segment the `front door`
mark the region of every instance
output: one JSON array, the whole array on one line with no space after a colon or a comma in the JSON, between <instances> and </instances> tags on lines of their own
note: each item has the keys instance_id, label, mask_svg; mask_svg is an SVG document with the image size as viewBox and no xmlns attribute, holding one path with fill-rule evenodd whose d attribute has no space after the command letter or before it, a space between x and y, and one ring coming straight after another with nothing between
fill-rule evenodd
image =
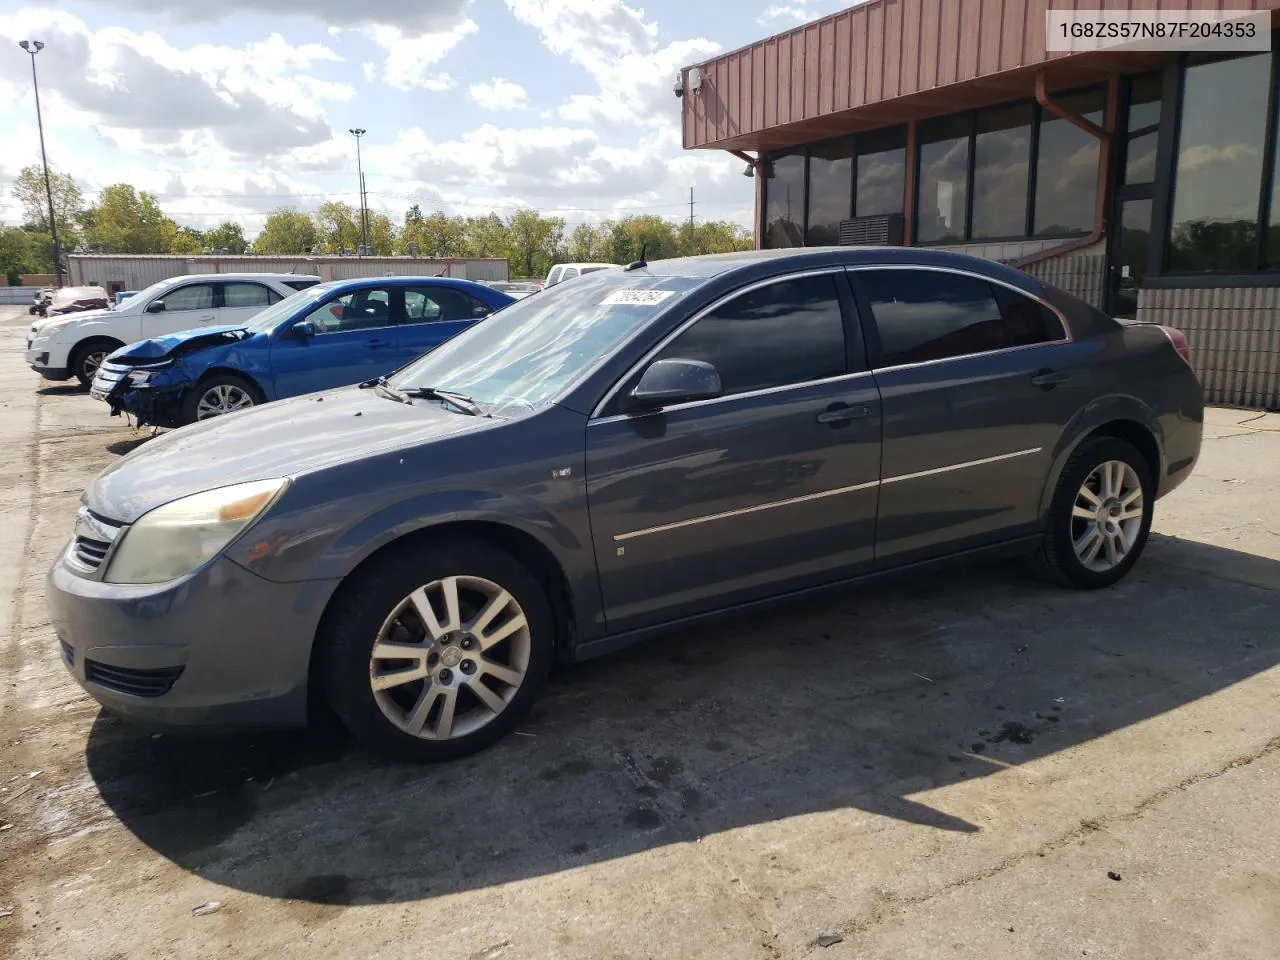
<instances>
[{"instance_id":1,"label":"front door","mask_svg":"<svg viewBox=\"0 0 1280 960\"><path fill-rule=\"evenodd\" d=\"M843 276L824 273L784 279L746 290L697 319L650 359L685 358L714 363L723 380L725 396L635 416L610 414L587 423L586 454L588 501L604 605L611 631L628 630L732 604L740 600L834 580L871 568L881 430L878 394L866 367ZM627 390L639 373L621 385Z\"/></svg>"},{"instance_id":2,"label":"front door","mask_svg":"<svg viewBox=\"0 0 1280 960\"><path fill-rule=\"evenodd\" d=\"M334 296L313 309L303 320L310 322L313 332L311 336L297 336L291 327L280 332L270 348L276 399L357 383L394 370L398 335L395 312L401 309L402 299L398 288L370 288Z\"/></svg>"},{"instance_id":3,"label":"front door","mask_svg":"<svg viewBox=\"0 0 1280 960\"><path fill-rule=\"evenodd\" d=\"M142 316L141 332L144 339L217 324L218 314L216 307L216 284L209 282L194 282L171 288L152 300L147 306Z\"/></svg>"}]
</instances>

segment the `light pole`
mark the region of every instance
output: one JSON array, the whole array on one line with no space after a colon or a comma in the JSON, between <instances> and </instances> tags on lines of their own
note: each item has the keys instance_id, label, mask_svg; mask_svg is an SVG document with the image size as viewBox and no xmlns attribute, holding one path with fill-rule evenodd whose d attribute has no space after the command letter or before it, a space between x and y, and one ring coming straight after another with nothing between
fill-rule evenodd
<instances>
[{"instance_id":1,"label":"light pole","mask_svg":"<svg viewBox=\"0 0 1280 960\"><path fill-rule=\"evenodd\" d=\"M365 194L365 187L362 169L360 143L360 139L367 131L362 128L353 128L348 130L356 140L359 184L360 195L361 237L361 255L368 249L368 231Z\"/></svg>"},{"instance_id":2,"label":"light pole","mask_svg":"<svg viewBox=\"0 0 1280 960\"><path fill-rule=\"evenodd\" d=\"M43 133L42 116L39 97L35 57L46 45L41 41L21 40L18 45L30 55L40 143L44 180L46 189L55 273L55 287L61 287L62 273L59 246L56 229L56 221L51 188L51 184Z\"/></svg>"}]
</instances>

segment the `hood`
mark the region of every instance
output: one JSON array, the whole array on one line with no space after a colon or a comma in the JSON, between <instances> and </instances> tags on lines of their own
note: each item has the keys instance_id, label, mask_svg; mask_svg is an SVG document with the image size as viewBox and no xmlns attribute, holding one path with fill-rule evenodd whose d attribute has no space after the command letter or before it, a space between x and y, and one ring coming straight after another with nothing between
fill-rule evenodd
<instances>
[{"instance_id":1,"label":"hood","mask_svg":"<svg viewBox=\"0 0 1280 960\"><path fill-rule=\"evenodd\" d=\"M47 332L48 328L56 324L79 323L83 321L96 319L108 315L111 311L104 309L95 309L70 313L53 314L36 320L32 322L32 328L37 332Z\"/></svg>"},{"instance_id":2,"label":"hood","mask_svg":"<svg viewBox=\"0 0 1280 960\"><path fill-rule=\"evenodd\" d=\"M109 467L89 485L84 500L91 510L110 519L130 523L152 508L187 495L240 482L304 475L331 465L478 430L491 429L511 421L463 415L430 401L396 402L367 389L352 387L265 404L261 407L190 425L153 438Z\"/></svg>"},{"instance_id":3,"label":"hood","mask_svg":"<svg viewBox=\"0 0 1280 960\"><path fill-rule=\"evenodd\" d=\"M118 349L107 358L110 362L131 365L147 364L187 354L210 346L230 344L243 339L248 334L245 326L224 325L186 330L137 342Z\"/></svg>"}]
</instances>

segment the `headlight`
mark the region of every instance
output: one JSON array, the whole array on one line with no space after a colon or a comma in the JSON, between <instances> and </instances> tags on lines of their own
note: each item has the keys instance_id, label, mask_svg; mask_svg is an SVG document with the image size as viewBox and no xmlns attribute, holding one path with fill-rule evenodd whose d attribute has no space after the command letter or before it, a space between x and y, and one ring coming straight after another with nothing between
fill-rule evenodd
<instances>
[{"instance_id":1,"label":"headlight","mask_svg":"<svg viewBox=\"0 0 1280 960\"><path fill-rule=\"evenodd\" d=\"M287 479L271 479L233 485L192 495L152 509L128 528L111 561L104 578L107 582L145 584L164 582L190 573L225 549L233 539L260 517L288 485Z\"/></svg>"},{"instance_id":2,"label":"headlight","mask_svg":"<svg viewBox=\"0 0 1280 960\"><path fill-rule=\"evenodd\" d=\"M147 383L150 379L153 373L144 371L133 371L128 374L128 378L131 384L137 385Z\"/></svg>"}]
</instances>

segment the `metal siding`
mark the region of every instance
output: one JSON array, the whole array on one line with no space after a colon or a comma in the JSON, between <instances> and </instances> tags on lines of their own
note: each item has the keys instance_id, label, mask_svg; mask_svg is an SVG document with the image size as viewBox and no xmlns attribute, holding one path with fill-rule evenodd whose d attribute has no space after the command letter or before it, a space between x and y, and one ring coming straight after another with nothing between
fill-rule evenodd
<instances>
[{"instance_id":1,"label":"metal siding","mask_svg":"<svg viewBox=\"0 0 1280 960\"><path fill-rule=\"evenodd\" d=\"M832 112L836 86L834 82L835 66L835 24L831 21L822 21L818 28L819 57L818 62L818 116Z\"/></svg>"},{"instance_id":2,"label":"metal siding","mask_svg":"<svg viewBox=\"0 0 1280 960\"><path fill-rule=\"evenodd\" d=\"M805 95L805 42L803 34L794 34L790 46L791 67L790 106L790 116L793 121L804 119Z\"/></svg>"},{"instance_id":3,"label":"metal siding","mask_svg":"<svg viewBox=\"0 0 1280 960\"><path fill-rule=\"evenodd\" d=\"M764 123L762 129L775 126L779 123L778 92L780 87L779 74L779 58L778 41L774 40L767 43L765 47L764 102Z\"/></svg>"},{"instance_id":4,"label":"metal siding","mask_svg":"<svg viewBox=\"0 0 1280 960\"><path fill-rule=\"evenodd\" d=\"M743 93L742 82L742 64L744 57L739 55L728 62L729 78L728 91L726 99L725 118L729 136L733 136L742 132L740 122Z\"/></svg>"},{"instance_id":5,"label":"metal siding","mask_svg":"<svg viewBox=\"0 0 1280 960\"><path fill-rule=\"evenodd\" d=\"M835 61L832 81L833 89L833 111L846 110L850 104L852 73L852 43L851 16L846 12L834 20L835 40Z\"/></svg>"},{"instance_id":6,"label":"metal siding","mask_svg":"<svg viewBox=\"0 0 1280 960\"><path fill-rule=\"evenodd\" d=\"M866 12L868 49L867 54L866 102L873 103L883 99L884 84L885 42L885 19L883 3L868 4Z\"/></svg>"},{"instance_id":7,"label":"metal siding","mask_svg":"<svg viewBox=\"0 0 1280 960\"><path fill-rule=\"evenodd\" d=\"M982 17L980 23L981 28L978 39L979 43L977 63L977 72L981 75L989 75L998 72L1000 68L1002 35L1003 29L996 29L996 24L1003 25L1006 5L1005 0L982 0ZM1016 0L1009 0L1009 5L1013 5Z\"/></svg>"},{"instance_id":8,"label":"metal siding","mask_svg":"<svg viewBox=\"0 0 1280 960\"><path fill-rule=\"evenodd\" d=\"M922 30L921 23L921 8L922 0L902 0L902 39L899 94L914 93L921 89L920 75Z\"/></svg>"},{"instance_id":9,"label":"metal siding","mask_svg":"<svg viewBox=\"0 0 1280 960\"><path fill-rule=\"evenodd\" d=\"M863 6L852 11L850 16L851 28L851 56L852 64L850 94L850 105L854 107L861 106L867 103L868 28L867 8Z\"/></svg>"},{"instance_id":10,"label":"metal siding","mask_svg":"<svg viewBox=\"0 0 1280 960\"><path fill-rule=\"evenodd\" d=\"M882 98L889 99L897 97L901 89L902 50L903 40L903 14L901 0L884 0L883 84L882 89Z\"/></svg>"},{"instance_id":11,"label":"metal siding","mask_svg":"<svg viewBox=\"0 0 1280 960\"><path fill-rule=\"evenodd\" d=\"M962 81L972 79L978 76L979 50L984 30L984 15L988 4L987 0L970 0L960 6L960 35L957 53L957 79Z\"/></svg>"},{"instance_id":12,"label":"metal siding","mask_svg":"<svg viewBox=\"0 0 1280 960\"><path fill-rule=\"evenodd\" d=\"M803 115L807 118L819 116L819 89L826 84L822 74L820 60L820 33L817 25L813 25L804 32L804 64Z\"/></svg>"},{"instance_id":13,"label":"metal siding","mask_svg":"<svg viewBox=\"0 0 1280 960\"><path fill-rule=\"evenodd\" d=\"M921 15L920 76L919 90L932 89L938 85L940 55L941 51L942 0L922 0Z\"/></svg>"},{"instance_id":14,"label":"metal siding","mask_svg":"<svg viewBox=\"0 0 1280 960\"><path fill-rule=\"evenodd\" d=\"M1027 63L1025 47L1025 41L1027 29L1027 18L1019 14L1025 5L1013 0L1007 0L1005 7L1005 17L1001 26L1000 70L1016 69Z\"/></svg>"},{"instance_id":15,"label":"metal siding","mask_svg":"<svg viewBox=\"0 0 1280 960\"><path fill-rule=\"evenodd\" d=\"M958 67L961 9L961 5L941 0L941 19L939 35L939 51L936 83L940 86L956 82L958 78Z\"/></svg>"},{"instance_id":16,"label":"metal siding","mask_svg":"<svg viewBox=\"0 0 1280 960\"><path fill-rule=\"evenodd\" d=\"M765 128L764 109L765 97L764 50L758 47L752 50L749 59L751 79L751 95L752 101L750 113L750 129L756 131Z\"/></svg>"}]
</instances>

